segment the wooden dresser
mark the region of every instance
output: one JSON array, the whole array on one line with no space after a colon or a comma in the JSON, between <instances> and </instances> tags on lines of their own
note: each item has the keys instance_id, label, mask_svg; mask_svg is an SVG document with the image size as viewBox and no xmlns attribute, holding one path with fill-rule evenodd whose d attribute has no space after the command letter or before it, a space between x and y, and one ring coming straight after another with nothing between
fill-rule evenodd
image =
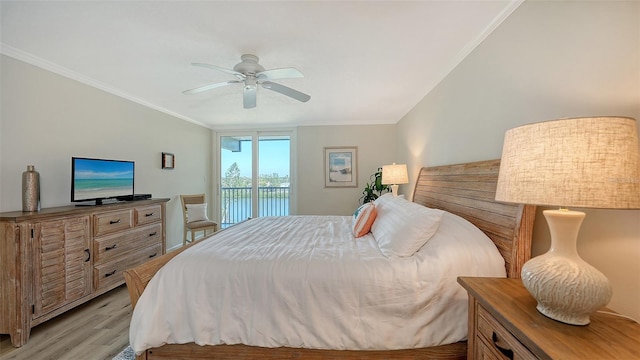
<instances>
[{"instance_id":1,"label":"wooden dresser","mask_svg":"<svg viewBox=\"0 0 640 360\"><path fill-rule=\"evenodd\" d=\"M150 199L97 206L69 206L43 209L38 212L10 212L0 213L0 333L9 334L13 345L17 347L24 345L28 340L31 328L124 283L122 271L140 264L165 253L166 235L165 223L166 203L169 199Z\"/></svg>"},{"instance_id":2,"label":"wooden dresser","mask_svg":"<svg viewBox=\"0 0 640 360\"><path fill-rule=\"evenodd\" d=\"M536 310L536 301L523 286L520 279L476 278L464 277L457 280L469 292L469 312L468 359L630 359L640 359L640 324L628 319L614 315L597 312L591 316L591 324L584 326L568 325L546 317Z\"/></svg>"}]
</instances>

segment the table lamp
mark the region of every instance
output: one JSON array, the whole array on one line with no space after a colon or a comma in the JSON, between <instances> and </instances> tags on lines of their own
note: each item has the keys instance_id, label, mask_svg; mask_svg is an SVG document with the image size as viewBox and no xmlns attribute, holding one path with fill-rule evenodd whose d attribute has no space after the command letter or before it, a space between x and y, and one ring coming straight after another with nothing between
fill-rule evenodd
<instances>
[{"instance_id":1,"label":"table lamp","mask_svg":"<svg viewBox=\"0 0 640 360\"><path fill-rule=\"evenodd\" d=\"M381 183L384 185L389 185L392 190L393 196L397 196L398 186L400 184L408 184L408 177L407 168L406 164L397 164L393 163L392 165L384 165L382 168L382 176Z\"/></svg>"},{"instance_id":2,"label":"table lamp","mask_svg":"<svg viewBox=\"0 0 640 360\"><path fill-rule=\"evenodd\" d=\"M526 125L506 131L495 199L499 201L537 205L559 206L559 210L543 210L551 235L551 246L547 253L533 258L524 264L521 275L524 285L537 301L537 310L549 318L573 325L587 325L590 321L589 315L609 302L612 295L611 287L605 275L581 259L577 252L577 238L580 226L585 216L584 212L567 210L567 207L626 209L640 208L640 155L637 125L635 119L620 117L591 117L554 120Z\"/></svg>"}]
</instances>

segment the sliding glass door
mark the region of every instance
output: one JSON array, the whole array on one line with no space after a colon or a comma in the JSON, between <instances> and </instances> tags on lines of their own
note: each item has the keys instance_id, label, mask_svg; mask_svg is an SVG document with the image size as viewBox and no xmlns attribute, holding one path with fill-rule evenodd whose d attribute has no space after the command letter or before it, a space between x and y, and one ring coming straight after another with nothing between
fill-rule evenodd
<instances>
[{"instance_id":1,"label":"sliding glass door","mask_svg":"<svg viewBox=\"0 0 640 360\"><path fill-rule=\"evenodd\" d=\"M253 187L254 183L253 166L253 139L250 134L249 136L224 136L220 137L220 186L219 192L220 206L220 223L222 228L253 217Z\"/></svg>"},{"instance_id":2,"label":"sliding glass door","mask_svg":"<svg viewBox=\"0 0 640 360\"><path fill-rule=\"evenodd\" d=\"M285 216L290 214L293 195L292 190L292 163L291 159L292 137L292 131L284 132L260 132L219 134L218 138L219 162L219 177L220 223L223 228L253 217L264 216Z\"/></svg>"}]
</instances>

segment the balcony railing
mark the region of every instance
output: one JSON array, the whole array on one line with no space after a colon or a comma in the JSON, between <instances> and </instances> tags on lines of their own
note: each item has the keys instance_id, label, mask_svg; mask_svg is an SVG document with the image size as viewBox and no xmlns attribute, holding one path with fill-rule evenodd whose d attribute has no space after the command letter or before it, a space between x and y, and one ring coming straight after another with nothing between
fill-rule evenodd
<instances>
[{"instance_id":1,"label":"balcony railing","mask_svg":"<svg viewBox=\"0 0 640 360\"><path fill-rule=\"evenodd\" d=\"M221 220L221 227L224 228L252 217L252 187L223 187L221 190L221 201L222 207ZM290 187L258 187L258 212L259 216L284 216L289 215L289 201Z\"/></svg>"}]
</instances>

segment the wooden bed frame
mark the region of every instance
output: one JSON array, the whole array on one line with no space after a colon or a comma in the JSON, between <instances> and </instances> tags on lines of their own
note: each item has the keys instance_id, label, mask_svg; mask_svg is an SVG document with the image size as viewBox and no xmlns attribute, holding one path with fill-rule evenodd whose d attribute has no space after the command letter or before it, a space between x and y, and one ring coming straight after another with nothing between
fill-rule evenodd
<instances>
[{"instance_id":1,"label":"wooden bed frame","mask_svg":"<svg viewBox=\"0 0 640 360\"><path fill-rule=\"evenodd\" d=\"M422 168L415 186L413 201L426 206L445 210L467 219L488 235L496 245L504 258L508 277L519 278L522 265L529 259L532 233L535 214L535 206L499 203L494 200L500 160L490 160L471 163ZM287 348L265 348L242 345L230 345L200 346L194 343L180 344L168 344L157 348L149 349L136 360L168 359L368 359L466 359L466 341L451 344L426 348L384 351L348 351ZM167 262L187 248L196 243L187 246L124 272L125 278L133 306L135 306L146 285L157 271Z\"/></svg>"}]
</instances>

